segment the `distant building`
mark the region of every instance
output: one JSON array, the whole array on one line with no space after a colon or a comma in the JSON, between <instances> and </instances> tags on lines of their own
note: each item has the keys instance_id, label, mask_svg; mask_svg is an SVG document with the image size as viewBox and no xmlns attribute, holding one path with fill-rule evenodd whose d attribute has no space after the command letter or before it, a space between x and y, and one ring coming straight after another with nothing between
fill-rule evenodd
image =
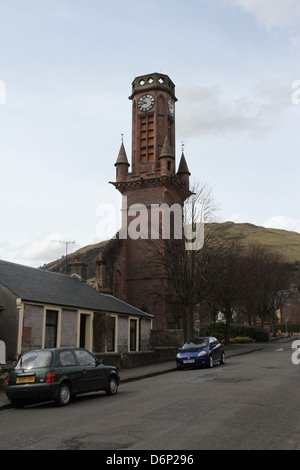
<instances>
[{"instance_id":1,"label":"distant building","mask_svg":"<svg viewBox=\"0 0 300 470\"><path fill-rule=\"evenodd\" d=\"M300 323L300 293L296 285L292 285L290 289L282 292L282 300L280 310L280 319L282 323L288 322L289 323Z\"/></svg>"}]
</instances>

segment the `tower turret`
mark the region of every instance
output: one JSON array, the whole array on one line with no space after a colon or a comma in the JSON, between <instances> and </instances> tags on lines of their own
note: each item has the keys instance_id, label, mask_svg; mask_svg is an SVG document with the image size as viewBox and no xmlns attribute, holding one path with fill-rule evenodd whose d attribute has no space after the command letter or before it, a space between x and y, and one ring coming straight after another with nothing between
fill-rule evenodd
<instances>
[{"instance_id":1,"label":"tower turret","mask_svg":"<svg viewBox=\"0 0 300 470\"><path fill-rule=\"evenodd\" d=\"M128 169L130 165L128 161L123 141L123 138L122 140L121 146L120 148L116 163L115 162L116 172L116 180L117 182L125 180Z\"/></svg>"},{"instance_id":2,"label":"tower turret","mask_svg":"<svg viewBox=\"0 0 300 470\"><path fill-rule=\"evenodd\" d=\"M164 142L161 153L159 158L160 164L161 175L167 175L171 173L175 173L175 157L174 155L169 141L168 134L166 134Z\"/></svg>"},{"instance_id":3,"label":"tower turret","mask_svg":"<svg viewBox=\"0 0 300 470\"><path fill-rule=\"evenodd\" d=\"M182 153L178 169L177 173L182 182L184 183L187 188L189 188L189 177L191 173L190 172L188 168L187 164L183 151L182 152Z\"/></svg>"}]
</instances>

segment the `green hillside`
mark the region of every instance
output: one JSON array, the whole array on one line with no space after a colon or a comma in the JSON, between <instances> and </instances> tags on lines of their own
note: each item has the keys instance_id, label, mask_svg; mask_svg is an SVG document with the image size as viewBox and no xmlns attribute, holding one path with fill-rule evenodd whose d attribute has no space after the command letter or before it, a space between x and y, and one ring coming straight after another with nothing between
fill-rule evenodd
<instances>
[{"instance_id":1,"label":"green hillside","mask_svg":"<svg viewBox=\"0 0 300 470\"><path fill-rule=\"evenodd\" d=\"M241 244L246 246L250 244L260 244L280 254L285 261L292 263L300 260L300 233L296 232L258 226L248 223L241 223L225 222L224 224L228 230L228 237L239 239Z\"/></svg>"},{"instance_id":2,"label":"green hillside","mask_svg":"<svg viewBox=\"0 0 300 470\"><path fill-rule=\"evenodd\" d=\"M246 246L250 244L260 244L269 248L280 254L286 262L293 263L300 260L300 233L296 232L258 226L248 223L240 223L226 222L223 224L226 228L226 238L239 240L242 245ZM68 261L70 262L77 258L88 265L88 279L94 278L95 274L95 265L97 257L102 248L106 245L107 240L99 243L90 245L83 247L68 255ZM40 268L52 271L65 273L66 262L65 255L63 257L45 265Z\"/></svg>"}]
</instances>

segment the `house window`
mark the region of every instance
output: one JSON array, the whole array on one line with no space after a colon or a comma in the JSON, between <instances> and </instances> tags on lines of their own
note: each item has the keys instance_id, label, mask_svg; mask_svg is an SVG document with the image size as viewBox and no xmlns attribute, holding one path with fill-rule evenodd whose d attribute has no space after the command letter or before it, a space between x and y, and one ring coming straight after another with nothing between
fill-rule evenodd
<instances>
[{"instance_id":1,"label":"house window","mask_svg":"<svg viewBox=\"0 0 300 470\"><path fill-rule=\"evenodd\" d=\"M115 342L116 322L116 318L112 316L113 317L109 317L107 321L107 336L106 351L109 352L115 352Z\"/></svg>"},{"instance_id":2,"label":"house window","mask_svg":"<svg viewBox=\"0 0 300 470\"><path fill-rule=\"evenodd\" d=\"M137 320L135 319L130 319L130 351L136 351L137 349Z\"/></svg>"},{"instance_id":3,"label":"house window","mask_svg":"<svg viewBox=\"0 0 300 470\"><path fill-rule=\"evenodd\" d=\"M44 347L47 348L53 348L57 346L57 330L58 316L58 312L53 310L46 310L46 314L45 333L45 338Z\"/></svg>"}]
</instances>

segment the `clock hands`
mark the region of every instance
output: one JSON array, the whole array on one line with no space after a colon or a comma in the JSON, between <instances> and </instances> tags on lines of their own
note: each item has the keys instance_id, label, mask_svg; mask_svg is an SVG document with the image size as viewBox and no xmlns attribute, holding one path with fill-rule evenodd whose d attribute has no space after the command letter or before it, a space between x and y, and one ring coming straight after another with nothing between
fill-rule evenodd
<instances>
[{"instance_id":1,"label":"clock hands","mask_svg":"<svg viewBox=\"0 0 300 470\"><path fill-rule=\"evenodd\" d=\"M154 106L155 102L155 100L153 96L151 95L143 95L138 101L138 107L140 111L148 111Z\"/></svg>"}]
</instances>

